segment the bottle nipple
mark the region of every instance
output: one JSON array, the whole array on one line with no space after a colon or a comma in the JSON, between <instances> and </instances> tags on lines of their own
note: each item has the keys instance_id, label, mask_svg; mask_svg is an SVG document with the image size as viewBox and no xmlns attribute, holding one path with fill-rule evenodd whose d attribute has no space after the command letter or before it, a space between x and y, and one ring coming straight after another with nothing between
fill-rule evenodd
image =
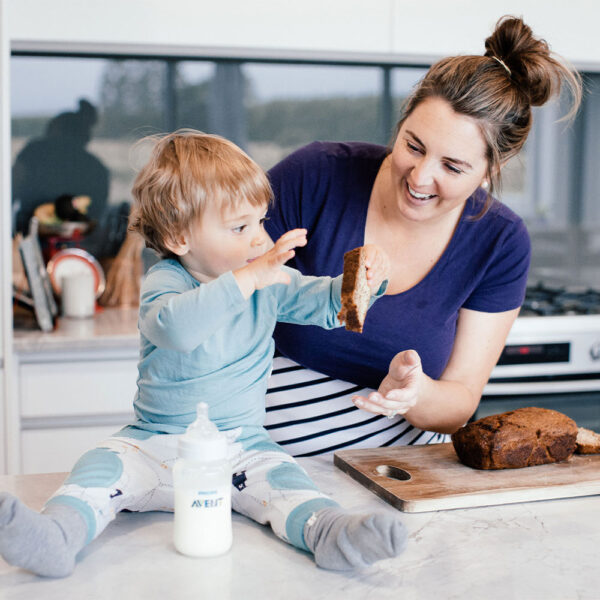
<instances>
[{"instance_id":1,"label":"bottle nipple","mask_svg":"<svg viewBox=\"0 0 600 600\"><path fill-rule=\"evenodd\" d=\"M208 414L208 404L204 402L199 402L197 406L197 413L196 420L187 428L187 433L200 437L208 437L219 434L219 431L212 421L210 421Z\"/></svg>"},{"instance_id":2,"label":"bottle nipple","mask_svg":"<svg viewBox=\"0 0 600 600\"><path fill-rule=\"evenodd\" d=\"M203 420L205 421L209 421L208 414L208 407L207 403L203 402L199 402L197 406L197 421Z\"/></svg>"},{"instance_id":3,"label":"bottle nipple","mask_svg":"<svg viewBox=\"0 0 600 600\"><path fill-rule=\"evenodd\" d=\"M189 425L186 431L179 439L179 453L181 457L208 461L221 460L227 457L227 443L226 438L209 418L208 413L208 404L204 402L200 402L197 406L197 413L196 420Z\"/></svg>"}]
</instances>

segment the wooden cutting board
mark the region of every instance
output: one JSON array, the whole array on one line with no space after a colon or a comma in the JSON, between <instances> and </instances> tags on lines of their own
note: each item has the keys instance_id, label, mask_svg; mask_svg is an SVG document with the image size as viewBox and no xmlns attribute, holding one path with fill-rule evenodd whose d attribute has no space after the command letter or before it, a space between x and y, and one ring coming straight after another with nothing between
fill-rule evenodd
<instances>
[{"instance_id":1,"label":"wooden cutting board","mask_svg":"<svg viewBox=\"0 0 600 600\"><path fill-rule=\"evenodd\" d=\"M600 455L574 455L569 461L519 469L489 470L479 470L468 467L459 462L451 443L430 445L338 451L334 453L334 464L343 471L387 502L404 512L421 512L574 497L600 494Z\"/></svg>"}]
</instances>

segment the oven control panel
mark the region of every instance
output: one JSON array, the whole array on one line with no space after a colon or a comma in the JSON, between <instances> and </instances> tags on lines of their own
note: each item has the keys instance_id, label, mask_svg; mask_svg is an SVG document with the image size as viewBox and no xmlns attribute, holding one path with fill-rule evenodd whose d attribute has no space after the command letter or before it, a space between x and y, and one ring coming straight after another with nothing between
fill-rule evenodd
<instances>
[{"instance_id":1,"label":"oven control panel","mask_svg":"<svg viewBox=\"0 0 600 600\"><path fill-rule=\"evenodd\" d=\"M599 361L600 359L600 342L593 343L589 351L591 359L595 361Z\"/></svg>"},{"instance_id":2,"label":"oven control panel","mask_svg":"<svg viewBox=\"0 0 600 600\"><path fill-rule=\"evenodd\" d=\"M499 365L543 364L552 363L568 362L570 358L570 343L564 342L554 342L556 343L533 344L510 344L506 345L497 363Z\"/></svg>"},{"instance_id":3,"label":"oven control panel","mask_svg":"<svg viewBox=\"0 0 600 600\"><path fill-rule=\"evenodd\" d=\"M509 335L505 347L484 391L485 394L511 394L583 391L600 391L600 315L579 315L574 317L518 318Z\"/></svg>"}]
</instances>

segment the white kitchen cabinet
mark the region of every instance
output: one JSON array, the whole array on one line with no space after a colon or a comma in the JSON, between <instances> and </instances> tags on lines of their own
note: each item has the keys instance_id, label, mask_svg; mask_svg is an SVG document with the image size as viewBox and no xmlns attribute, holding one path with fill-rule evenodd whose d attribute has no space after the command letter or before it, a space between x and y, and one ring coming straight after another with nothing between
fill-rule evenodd
<instances>
[{"instance_id":1,"label":"white kitchen cabinet","mask_svg":"<svg viewBox=\"0 0 600 600\"><path fill-rule=\"evenodd\" d=\"M37 422L47 417L54 418L117 414L131 414L132 401L136 389L137 359L129 360L115 360L81 361L68 363L56 362L21 364L19 368L20 394L20 414L23 422Z\"/></svg>"},{"instance_id":2,"label":"white kitchen cabinet","mask_svg":"<svg viewBox=\"0 0 600 600\"><path fill-rule=\"evenodd\" d=\"M101 441L117 431L121 427L114 425L106 426L68 427L61 428L22 430L21 435L21 470L23 474L44 473L70 471L80 456Z\"/></svg>"},{"instance_id":3,"label":"white kitchen cabinet","mask_svg":"<svg viewBox=\"0 0 600 600\"><path fill-rule=\"evenodd\" d=\"M69 470L82 453L133 420L132 404L136 389L137 369L137 357L121 358L116 360L102 359L91 356L86 361L84 352L79 361L72 361L67 358L49 361L20 363L18 369L20 419L20 473L39 473Z\"/></svg>"},{"instance_id":4,"label":"white kitchen cabinet","mask_svg":"<svg viewBox=\"0 0 600 600\"><path fill-rule=\"evenodd\" d=\"M137 309L104 309L92 319L75 320L59 319L54 331L45 334L35 327L15 330L11 396L12 430L17 432L7 444L7 462L11 473L43 473L70 470L81 454L133 420L133 401L136 390L139 343L137 327Z\"/></svg>"}]
</instances>

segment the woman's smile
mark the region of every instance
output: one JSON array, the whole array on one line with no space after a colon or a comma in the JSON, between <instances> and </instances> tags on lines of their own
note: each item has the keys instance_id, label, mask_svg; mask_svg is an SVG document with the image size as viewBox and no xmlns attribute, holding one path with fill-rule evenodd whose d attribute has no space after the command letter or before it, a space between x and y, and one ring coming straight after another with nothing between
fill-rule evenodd
<instances>
[{"instance_id":1,"label":"woman's smile","mask_svg":"<svg viewBox=\"0 0 600 600\"><path fill-rule=\"evenodd\" d=\"M408 182L409 181L405 181L405 183L410 199L414 201L418 204L425 204L432 200L438 196L435 194L421 193L412 188Z\"/></svg>"}]
</instances>

